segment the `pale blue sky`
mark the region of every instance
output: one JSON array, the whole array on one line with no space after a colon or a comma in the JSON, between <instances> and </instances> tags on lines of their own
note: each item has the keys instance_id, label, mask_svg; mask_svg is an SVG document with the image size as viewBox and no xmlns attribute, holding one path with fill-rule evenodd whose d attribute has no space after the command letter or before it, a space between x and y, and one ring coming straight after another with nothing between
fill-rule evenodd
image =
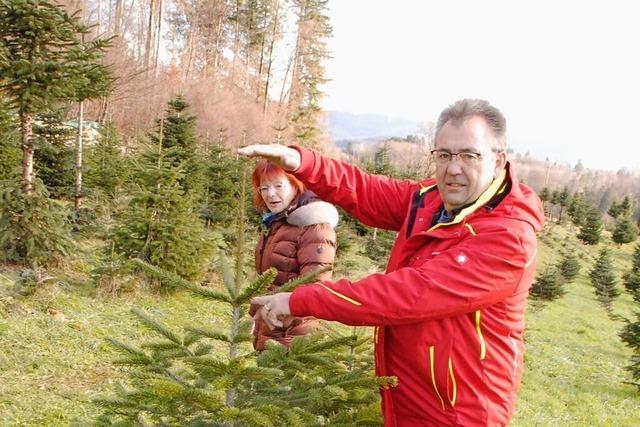
<instances>
[{"instance_id":1,"label":"pale blue sky","mask_svg":"<svg viewBox=\"0 0 640 427\"><path fill-rule=\"evenodd\" d=\"M637 14L634 1L512 1L330 0L329 5L334 34L328 45L334 57L326 62L327 76L331 80L325 87L326 97L323 103L324 109L360 113L377 113L434 122L441 109L463 96L486 98L504 111L508 121L510 142L520 151L529 151L535 156L573 164L580 158L586 167L616 170L621 167L640 168L640 135L637 130L640 117L640 26L637 22Z\"/></svg>"}]
</instances>

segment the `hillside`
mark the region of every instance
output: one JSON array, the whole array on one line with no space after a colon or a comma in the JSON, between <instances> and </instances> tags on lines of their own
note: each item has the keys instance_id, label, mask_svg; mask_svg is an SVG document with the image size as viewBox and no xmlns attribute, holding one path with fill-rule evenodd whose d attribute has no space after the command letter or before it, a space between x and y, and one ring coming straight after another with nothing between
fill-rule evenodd
<instances>
[{"instance_id":1,"label":"hillside","mask_svg":"<svg viewBox=\"0 0 640 427\"><path fill-rule=\"evenodd\" d=\"M99 298L95 296L88 272L94 260L80 255L32 296L22 297L15 293L18 271L6 267L0 273L0 425L42 426L68 426L73 420L95 415L99 410L89 400L98 393L110 393L115 382L124 379L124 371L112 364L116 353L103 341L107 336L132 343L142 342L150 333L139 326L129 311L132 306L141 307L178 330L187 325L214 325L227 317L220 307L186 293L178 293L169 297L136 289L120 297ZM567 286L568 293L561 299L541 309L530 304L528 315L526 366L518 407L512 426L597 425L636 426L640 407L640 394L624 381L629 378L624 366L628 364L631 352L616 338L623 322L610 319L595 298L588 280L588 270L598 248L579 245L573 236L575 229L555 225L540 237L539 265L557 261L563 245L575 246L581 260L582 270L576 282ZM363 241L352 240L339 255L338 274L349 273L353 278L375 269L374 264L363 253ZM618 277L629 264L632 244L613 248ZM624 293L614 304L614 313L628 318L632 312L632 299Z\"/></svg>"}]
</instances>

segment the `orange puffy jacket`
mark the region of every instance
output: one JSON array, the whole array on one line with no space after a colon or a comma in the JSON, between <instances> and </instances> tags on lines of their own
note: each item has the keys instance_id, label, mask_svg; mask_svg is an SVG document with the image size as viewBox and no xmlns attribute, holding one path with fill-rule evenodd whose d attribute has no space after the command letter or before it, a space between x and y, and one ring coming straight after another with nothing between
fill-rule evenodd
<instances>
[{"instance_id":1,"label":"orange puffy jacket","mask_svg":"<svg viewBox=\"0 0 640 427\"><path fill-rule=\"evenodd\" d=\"M277 275L271 288L275 288L296 277L320 269L333 266L336 248L336 235L334 229L338 221L338 213L334 206L318 199L313 193L306 191L291 202L291 206L272 220L261 235L255 250L255 261L256 269L260 274L272 266L277 269ZM297 318L285 327L272 330L260 319L255 320L253 331L254 339L254 349L262 351L267 340L272 339L288 347L293 337L311 333L319 325L313 317L306 316L302 318ZM318 280L330 280L333 271L329 270L318 275ZM258 307L252 306L249 313L252 317Z\"/></svg>"}]
</instances>

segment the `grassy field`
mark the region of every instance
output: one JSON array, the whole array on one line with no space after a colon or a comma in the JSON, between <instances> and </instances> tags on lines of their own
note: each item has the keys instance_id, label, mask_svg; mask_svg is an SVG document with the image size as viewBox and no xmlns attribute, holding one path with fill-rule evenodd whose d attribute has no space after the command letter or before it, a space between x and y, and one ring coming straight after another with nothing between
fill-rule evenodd
<instances>
[{"instance_id":1,"label":"grassy field","mask_svg":"<svg viewBox=\"0 0 640 427\"><path fill-rule=\"evenodd\" d=\"M21 297L12 292L18 275L14 269L0 270L0 426L69 426L76 420L90 419L100 412L90 400L99 393L109 393L114 382L123 378L123 372L111 364L116 354L103 339L110 337L133 343L144 341L151 334L139 326L130 312L131 306L141 307L176 330L188 325L212 325L227 321L222 307L182 292L168 296L139 291L115 298L96 298L87 274L60 274L74 279L50 281L32 296ZM630 377L625 368L632 352L622 344L617 335L623 325L622 320L612 320L595 299L588 277L588 270L601 245L595 248L582 246L575 241L574 230L557 226L542 235L539 255L540 265L557 261L564 247L577 251L582 264L582 271L574 283L567 285L567 294L559 300L541 308L531 305L528 314L526 367L517 411L511 426L640 426L640 392L623 382ZM338 271L362 274L373 267L366 259L354 257L344 253ZM618 277L630 264L632 245L612 246ZM630 318L635 304L625 293L614 302L614 314Z\"/></svg>"}]
</instances>

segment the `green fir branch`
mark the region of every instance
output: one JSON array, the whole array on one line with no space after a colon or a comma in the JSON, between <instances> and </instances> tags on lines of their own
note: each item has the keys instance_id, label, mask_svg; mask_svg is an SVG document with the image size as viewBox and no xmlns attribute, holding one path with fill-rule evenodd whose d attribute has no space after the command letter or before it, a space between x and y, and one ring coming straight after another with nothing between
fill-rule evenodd
<instances>
[{"instance_id":1,"label":"green fir branch","mask_svg":"<svg viewBox=\"0 0 640 427\"><path fill-rule=\"evenodd\" d=\"M266 291L273 282L277 274L277 270L272 267L267 270L256 278L253 282L243 289L241 294L234 300L234 305L238 306L249 302L251 298L265 293Z\"/></svg>"},{"instance_id":2,"label":"green fir branch","mask_svg":"<svg viewBox=\"0 0 640 427\"><path fill-rule=\"evenodd\" d=\"M315 282L317 277L321 274L327 271L331 270L332 266L327 266L322 268L305 274L292 279L288 281L281 286L274 290L270 293L289 292L293 291L296 288L301 285Z\"/></svg>"},{"instance_id":3,"label":"green fir branch","mask_svg":"<svg viewBox=\"0 0 640 427\"><path fill-rule=\"evenodd\" d=\"M195 335L212 339L223 342L229 343L230 339L228 335L222 332L209 330L208 329L193 327L189 327L184 329Z\"/></svg>"},{"instance_id":4,"label":"green fir branch","mask_svg":"<svg viewBox=\"0 0 640 427\"><path fill-rule=\"evenodd\" d=\"M213 291L203 286L194 284L173 273L167 271L139 259L135 259L134 262L148 273L160 280L163 285L176 288L181 288L186 289L196 294L206 298L228 303L231 301L229 297L219 292Z\"/></svg>"},{"instance_id":5,"label":"green fir branch","mask_svg":"<svg viewBox=\"0 0 640 427\"><path fill-rule=\"evenodd\" d=\"M131 310L147 328L153 331L157 332L172 342L181 347L183 346L183 340L177 335L172 331L164 325L152 318L146 313L142 310L134 307Z\"/></svg>"}]
</instances>

